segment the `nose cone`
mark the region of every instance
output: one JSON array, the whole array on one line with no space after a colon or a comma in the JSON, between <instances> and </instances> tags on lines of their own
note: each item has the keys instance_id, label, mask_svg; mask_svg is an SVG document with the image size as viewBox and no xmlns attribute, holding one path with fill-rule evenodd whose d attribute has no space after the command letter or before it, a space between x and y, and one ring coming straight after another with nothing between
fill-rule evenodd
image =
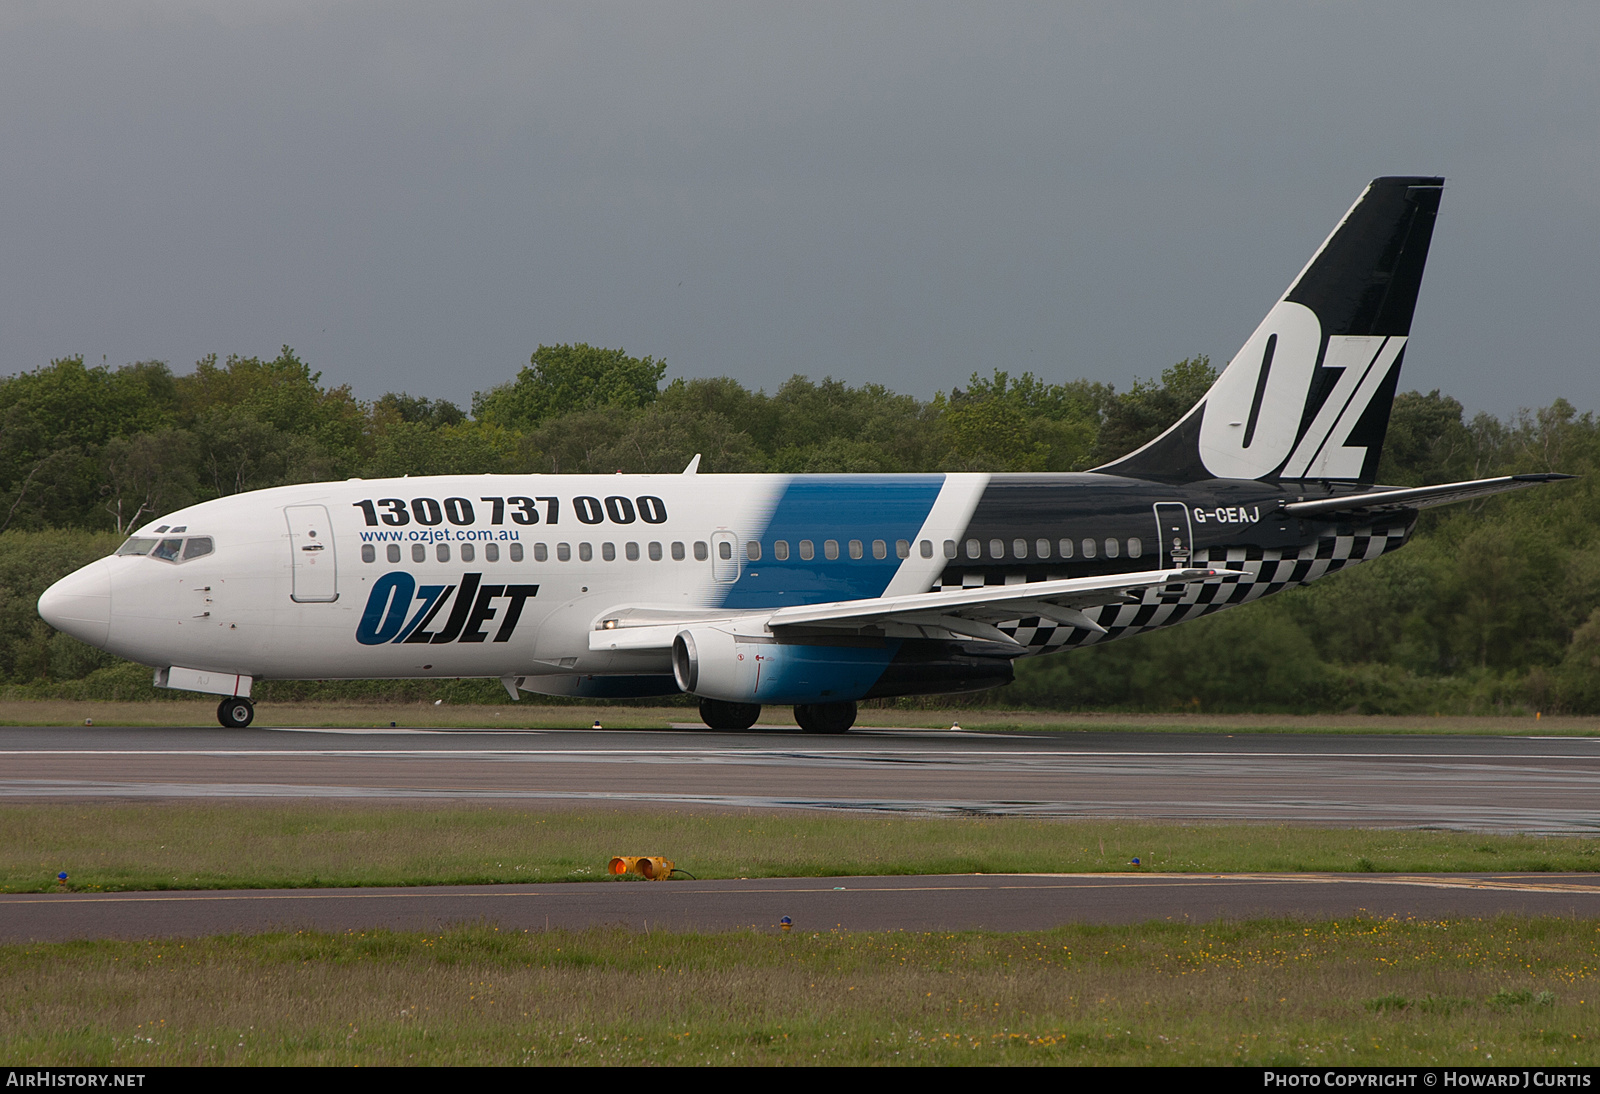
<instances>
[{"instance_id":1,"label":"nose cone","mask_svg":"<svg viewBox=\"0 0 1600 1094\"><path fill-rule=\"evenodd\" d=\"M39 615L52 627L97 647L103 647L108 640L111 602L110 563L102 559L74 572L58 581L46 590L38 602Z\"/></svg>"}]
</instances>

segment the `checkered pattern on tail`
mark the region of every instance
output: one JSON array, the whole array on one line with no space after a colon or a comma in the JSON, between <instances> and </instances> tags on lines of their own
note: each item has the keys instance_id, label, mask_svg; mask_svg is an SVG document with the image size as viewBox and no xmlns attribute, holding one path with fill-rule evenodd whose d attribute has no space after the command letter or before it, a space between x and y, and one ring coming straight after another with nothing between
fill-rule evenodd
<instances>
[{"instance_id":1,"label":"checkered pattern on tail","mask_svg":"<svg viewBox=\"0 0 1600 1094\"><path fill-rule=\"evenodd\" d=\"M1415 525L1342 529L1292 553L1255 547L1197 549L1193 555L1193 566L1216 565L1248 575L1228 582L1185 585L1179 596L1156 589L1145 590L1137 603L1112 604L1086 609L1086 614L1107 629L1104 635L1034 617L1000 623L998 627L1036 654L1102 642L1180 623L1299 585L1306 584L1351 565L1376 558L1405 544Z\"/></svg>"}]
</instances>

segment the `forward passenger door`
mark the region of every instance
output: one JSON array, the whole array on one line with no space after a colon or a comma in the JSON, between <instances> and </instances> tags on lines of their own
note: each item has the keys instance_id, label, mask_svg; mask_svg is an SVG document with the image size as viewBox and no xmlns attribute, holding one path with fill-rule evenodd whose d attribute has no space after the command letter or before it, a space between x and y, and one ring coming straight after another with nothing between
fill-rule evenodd
<instances>
[{"instance_id":1,"label":"forward passenger door","mask_svg":"<svg viewBox=\"0 0 1600 1094\"><path fill-rule=\"evenodd\" d=\"M293 581L291 599L298 603L328 603L338 600L334 537L327 509L322 505L296 505L285 507L292 558Z\"/></svg>"}]
</instances>

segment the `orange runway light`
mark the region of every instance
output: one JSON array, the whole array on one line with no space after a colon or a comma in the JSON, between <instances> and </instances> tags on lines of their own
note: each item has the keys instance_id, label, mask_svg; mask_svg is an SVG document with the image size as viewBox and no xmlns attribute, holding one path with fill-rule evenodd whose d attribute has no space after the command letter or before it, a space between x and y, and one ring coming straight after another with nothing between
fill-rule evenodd
<instances>
[{"instance_id":1,"label":"orange runway light","mask_svg":"<svg viewBox=\"0 0 1600 1094\"><path fill-rule=\"evenodd\" d=\"M675 869L673 861L660 856L614 856L608 863L608 871L612 876L636 875L652 880L667 880Z\"/></svg>"}]
</instances>

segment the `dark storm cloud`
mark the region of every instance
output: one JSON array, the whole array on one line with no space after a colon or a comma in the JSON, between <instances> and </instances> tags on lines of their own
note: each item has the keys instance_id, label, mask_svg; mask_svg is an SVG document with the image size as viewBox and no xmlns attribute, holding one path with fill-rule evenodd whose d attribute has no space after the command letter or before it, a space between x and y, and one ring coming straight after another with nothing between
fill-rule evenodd
<instances>
[{"instance_id":1,"label":"dark storm cloud","mask_svg":"<svg viewBox=\"0 0 1600 1094\"><path fill-rule=\"evenodd\" d=\"M1587 327L1600 222L1600 19L1592 5L1143 5L947 6L150 4L8 6L0 18L0 373L32 368L64 353L188 363L207 351L272 354L282 342L365 398L393 388L459 400L511 375L537 343L584 340L668 358L670 374L727 375L770 388L793 372L878 382L925 397L993 367L1128 383L1195 351L1227 359L1371 176L1439 172L1450 180L1403 384L1444 389L1497 414L1564 395L1586 408L1600 404Z\"/></svg>"}]
</instances>

